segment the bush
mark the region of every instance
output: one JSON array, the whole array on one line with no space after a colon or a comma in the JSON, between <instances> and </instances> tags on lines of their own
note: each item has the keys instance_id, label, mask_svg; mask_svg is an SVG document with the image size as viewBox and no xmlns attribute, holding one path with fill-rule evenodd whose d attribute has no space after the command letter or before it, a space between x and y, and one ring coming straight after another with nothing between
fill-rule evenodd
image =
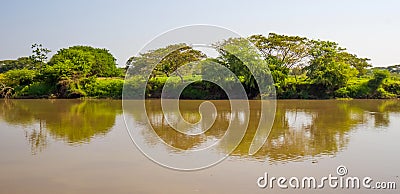
<instances>
[{"instance_id":1,"label":"bush","mask_svg":"<svg viewBox=\"0 0 400 194\"><path fill-rule=\"evenodd\" d=\"M35 82L31 84L24 87L20 90L16 92L16 97L21 97L23 96L32 98L41 97L46 97L51 94L55 91L55 86L41 82Z\"/></svg>"},{"instance_id":2,"label":"bush","mask_svg":"<svg viewBox=\"0 0 400 194\"><path fill-rule=\"evenodd\" d=\"M98 78L93 82L85 83L84 90L88 97L105 98L122 98L122 91L124 83L124 79L114 78Z\"/></svg>"},{"instance_id":3,"label":"bush","mask_svg":"<svg viewBox=\"0 0 400 194\"><path fill-rule=\"evenodd\" d=\"M34 82L34 80L36 77L38 73L34 70L22 69L13 69L15 70L10 70L3 74L2 79L1 81L6 85L10 87L23 86L28 85Z\"/></svg>"},{"instance_id":4,"label":"bush","mask_svg":"<svg viewBox=\"0 0 400 194\"><path fill-rule=\"evenodd\" d=\"M143 94L142 87L143 89L144 85L146 82L145 78L144 78L140 76L135 76L125 79L124 91L125 91L123 95L124 95L124 98L132 99L140 97L144 97Z\"/></svg>"},{"instance_id":5,"label":"bush","mask_svg":"<svg viewBox=\"0 0 400 194\"><path fill-rule=\"evenodd\" d=\"M386 71L374 71L374 77L368 80L363 79L362 81L354 82L354 81L347 84L347 86L340 88L335 91L335 97L344 98L394 98L399 95L400 91L400 84L396 81L388 79L390 74Z\"/></svg>"},{"instance_id":6,"label":"bush","mask_svg":"<svg viewBox=\"0 0 400 194\"><path fill-rule=\"evenodd\" d=\"M367 84L368 83L357 83L359 84L348 85L339 89L335 91L335 97L340 98L369 98L369 95L370 89Z\"/></svg>"},{"instance_id":7,"label":"bush","mask_svg":"<svg viewBox=\"0 0 400 194\"><path fill-rule=\"evenodd\" d=\"M373 77L372 79L368 81L368 86L374 91L378 89L382 84L384 80L390 77L390 75L389 71L385 70L377 70L373 72Z\"/></svg>"},{"instance_id":8,"label":"bush","mask_svg":"<svg viewBox=\"0 0 400 194\"><path fill-rule=\"evenodd\" d=\"M95 76L104 77L118 76L122 73L117 67L116 60L113 56L109 51L105 49L95 48L88 46L74 46L68 48L59 50L55 55L53 55L48 64L48 66L58 65L63 66L59 64L67 64L69 69L68 73L74 75L78 74L84 77L97 75Z\"/></svg>"},{"instance_id":9,"label":"bush","mask_svg":"<svg viewBox=\"0 0 400 194\"><path fill-rule=\"evenodd\" d=\"M56 96L60 98L77 98L84 97L86 96L86 92L83 89L81 83L81 81L79 80L64 79L59 81L56 86Z\"/></svg>"},{"instance_id":10,"label":"bush","mask_svg":"<svg viewBox=\"0 0 400 194\"><path fill-rule=\"evenodd\" d=\"M394 98L398 95L392 94L384 90L385 89L381 87L377 89L376 92L375 98L387 99L388 98Z\"/></svg>"},{"instance_id":11,"label":"bush","mask_svg":"<svg viewBox=\"0 0 400 194\"><path fill-rule=\"evenodd\" d=\"M382 86L385 90L386 91L390 93L395 94L395 95L400 96L400 81L390 80L382 84Z\"/></svg>"}]
</instances>

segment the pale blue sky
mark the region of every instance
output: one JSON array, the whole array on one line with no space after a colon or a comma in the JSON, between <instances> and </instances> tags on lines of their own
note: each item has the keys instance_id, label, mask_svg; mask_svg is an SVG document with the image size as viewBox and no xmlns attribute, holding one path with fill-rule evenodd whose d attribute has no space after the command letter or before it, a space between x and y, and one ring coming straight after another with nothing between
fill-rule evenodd
<instances>
[{"instance_id":1,"label":"pale blue sky","mask_svg":"<svg viewBox=\"0 0 400 194\"><path fill-rule=\"evenodd\" d=\"M107 48L115 55L121 65L131 56L136 54L146 43L159 34L171 29L190 24L210 24L228 28L244 36L255 34L267 34L271 32L305 36L316 39L333 40L359 56L371 58L374 66L384 66L394 64L400 64L400 1L379 0L374 1L362 0L312 0L238 1L231 0L225 1L210 0L184 1L155 1L147 0L142 2L122 0L45 0L11 0L7 1L1 0L0 5L0 59L10 59L30 55L30 45L34 43L41 43L53 51L73 45L88 45Z\"/></svg>"}]
</instances>

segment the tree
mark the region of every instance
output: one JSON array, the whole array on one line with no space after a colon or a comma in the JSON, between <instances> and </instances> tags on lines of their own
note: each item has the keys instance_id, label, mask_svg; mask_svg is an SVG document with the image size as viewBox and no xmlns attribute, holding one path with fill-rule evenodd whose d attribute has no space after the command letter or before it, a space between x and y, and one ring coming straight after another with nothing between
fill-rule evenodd
<instances>
[{"instance_id":1,"label":"tree","mask_svg":"<svg viewBox=\"0 0 400 194\"><path fill-rule=\"evenodd\" d=\"M325 88L327 93L331 93L337 89L345 85L350 78L356 76L358 73L357 69L351 66L346 60L342 58L341 52L346 49L339 47L337 43L328 41L317 41L313 40L312 43L313 45L310 51L311 60L309 66L306 67L308 79L310 79L314 84L321 85Z\"/></svg>"},{"instance_id":2,"label":"tree","mask_svg":"<svg viewBox=\"0 0 400 194\"><path fill-rule=\"evenodd\" d=\"M10 70L19 69L27 69L32 70L41 69L42 65L46 62L48 53L52 51L46 48L43 48L42 44L34 44L31 46L32 50L32 55L28 57L21 57L15 60L6 60L0 61L0 73L2 73L6 72Z\"/></svg>"},{"instance_id":3,"label":"tree","mask_svg":"<svg viewBox=\"0 0 400 194\"><path fill-rule=\"evenodd\" d=\"M48 64L44 67L43 72L43 76L51 82L56 83L63 79L77 79L90 76L92 65L95 61L94 55L91 53L85 52L81 50L77 49L73 49L69 48L70 49L62 49L55 54L50 60Z\"/></svg>"},{"instance_id":4,"label":"tree","mask_svg":"<svg viewBox=\"0 0 400 194\"><path fill-rule=\"evenodd\" d=\"M373 71L373 77L372 79L368 81L368 85L371 89L372 91L376 91L382 84L384 80L390 77L390 72L387 70L377 70Z\"/></svg>"},{"instance_id":5,"label":"tree","mask_svg":"<svg viewBox=\"0 0 400 194\"><path fill-rule=\"evenodd\" d=\"M237 76L241 81L249 97L251 98L255 97L260 94L262 96L269 95L268 91L272 91L269 87L273 85L273 76L272 76L268 66L268 63L265 59L251 43L247 39L239 38L230 38L214 45L217 49L220 55L217 59L221 65L225 66ZM261 94L260 92L266 92Z\"/></svg>"},{"instance_id":6,"label":"tree","mask_svg":"<svg viewBox=\"0 0 400 194\"><path fill-rule=\"evenodd\" d=\"M34 82L35 78L37 75L37 71L33 70L23 69L12 69L14 70L10 70L3 74L1 79L0 82L4 83L7 86L13 87L22 86L28 85Z\"/></svg>"},{"instance_id":7,"label":"tree","mask_svg":"<svg viewBox=\"0 0 400 194\"><path fill-rule=\"evenodd\" d=\"M392 66L382 67L375 67L370 70L387 70L391 73L398 74L400 73L400 65L390 65Z\"/></svg>"},{"instance_id":8,"label":"tree","mask_svg":"<svg viewBox=\"0 0 400 194\"><path fill-rule=\"evenodd\" d=\"M374 98L386 98L394 97L398 96L396 94L392 94L386 91L385 90L382 86L384 81L388 78L390 77L390 72L387 70L374 70L373 73L373 78L368 81L367 84L370 90L369 93L370 96Z\"/></svg>"},{"instance_id":9,"label":"tree","mask_svg":"<svg viewBox=\"0 0 400 194\"><path fill-rule=\"evenodd\" d=\"M284 66L282 61L273 56L271 56L266 59L268 66L271 72L272 76L274 80L274 84L276 88L278 93L280 93L282 92L282 88L285 84L286 86L286 80L288 77L289 72L289 68L288 68Z\"/></svg>"},{"instance_id":10,"label":"tree","mask_svg":"<svg viewBox=\"0 0 400 194\"><path fill-rule=\"evenodd\" d=\"M57 52L50 60L44 71L59 78L62 77L76 78L96 76L101 77L106 77L119 76L121 73L117 67L116 60L113 56L109 51L105 49L95 48L88 46L74 46L66 49L62 49Z\"/></svg>"},{"instance_id":11,"label":"tree","mask_svg":"<svg viewBox=\"0 0 400 194\"><path fill-rule=\"evenodd\" d=\"M292 68L296 66L301 66L308 62L307 61L309 54L309 41L306 37L281 35L273 33L269 33L268 37L261 35L253 35L248 38L265 56L267 58L272 56L279 60L282 65L287 68Z\"/></svg>"},{"instance_id":12,"label":"tree","mask_svg":"<svg viewBox=\"0 0 400 194\"><path fill-rule=\"evenodd\" d=\"M36 43L31 46L32 51L32 55L29 57L36 62L45 63L47 59L47 54L51 52L51 50L44 48L42 44L38 44Z\"/></svg>"},{"instance_id":13,"label":"tree","mask_svg":"<svg viewBox=\"0 0 400 194\"><path fill-rule=\"evenodd\" d=\"M180 67L188 63L200 60L206 57L201 51L196 50L189 46L185 44L176 44L154 50L151 50L145 53L141 53L138 57L134 56L130 58L127 62L127 67L130 67L130 71L136 74L140 74L140 72L152 72L152 77L162 74L168 77L175 72L180 77L180 73L176 71ZM154 65L155 65L155 69L149 69Z\"/></svg>"},{"instance_id":14,"label":"tree","mask_svg":"<svg viewBox=\"0 0 400 194\"><path fill-rule=\"evenodd\" d=\"M394 73L398 73L399 75L400 71L400 65L391 65L393 66L388 66L387 68L389 72Z\"/></svg>"},{"instance_id":15,"label":"tree","mask_svg":"<svg viewBox=\"0 0 400 194\"><path fill-rule=\"evenodd\" d=\"M177 75L182 78L181 74L176 70L180 67L188 63L200 60L200 59L205 57L205 55L200 51L195 50L193 49L189 46L183 46L173 51L166 56L161 60L159 64L156 68L158 71L162 72L168 77L169 77L171 73L176 72Z\"/></svg>"},{"instance_id":16,"label":"tree","mask_svg":"<svg viewBox=\"0 0 400 194\"><path fill-rule=\"evenodd\" d=\"M28 69L33 70L31 69L36 69L36 63L29 57L21 57L15 60L6 60L0 61L0 73L2 73L6 72L10 70L19 69Z\"/></svg>"},{"instance_id":17,"label":"tree","mask_svg":"<svg viewBox=\"0 0 400 194\"><path fill-rule=\"evenodd\" d=\"M338 53L337 61L338 60L348 63L351 66L358 70L358 76L361 76L365 74L367 70L365 69L372 66L372 65L367 62L371 60L367 58L358 58L357 55L348 53L349 52L342 52Z\"/></svg>"}]
</instances>

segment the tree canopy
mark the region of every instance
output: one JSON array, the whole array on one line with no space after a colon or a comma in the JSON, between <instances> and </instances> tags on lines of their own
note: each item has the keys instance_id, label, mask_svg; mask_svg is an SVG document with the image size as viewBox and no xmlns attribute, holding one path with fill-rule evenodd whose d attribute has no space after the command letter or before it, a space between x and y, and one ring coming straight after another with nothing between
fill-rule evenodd
<instances>
[{"instance_id":1,"label":"tree canopy","mask_svg":"<svg viewBox=\"0 0 400 194\"><path fill-rule=\"evenodd\" d=\"M105 77L119 76L120 73L117 67L116 60L110 52L106 49L95 48L88 46L75 46L59 50L55 55L54 54L48 63L45 71L56 76L65 77L88 77L92 76Z\"/></svg>"},{"instance_id":2,"label":"tree canopy","mask_svg":"<svg viewBox=\"0 0 400 194\"><path fill-rule=\"evenodd\" d=\"M206 57L201 51L196 50L189 46L185 44L176 44L142 53L138 56L134 56L129 59L126 63L127 67L131 67L131 70L138 74L143 72L152 71L152 77L159 75L164 75L168 77L180 67L188 63L200 60ZM156 67L152 70L148 68L152 68L152 64Z\"/></svg>"},{"instance_id":3,"label":"tree canopy","mask_svg":"<svg viewBox=\"0 0 400 194\"><path fill-rule=\"evenodd\" d=\"M261 35L253 35L249 37L249 40L254 43L257 48L264 54L266 58L273 56L286 68L292 68L299 65L303 65L306 63L309 51L309 41L306 37L281 35L273 33L269 33L268 37Z\"/></svg>"},{"instance_id":4,"label":"tree canopy","mask_svg":"<svg viewBox=\"0 0 400 194\"><path fill-rule=\"evenodd\" d=\"M358 74L358 70L349 63L343 56L347 56L349 55L343 55L344 48L339 47L337 43L328 41L311 41L312 47L310 50L310 63L306 68L308 77L313 83L322 85L326 88L327 92L332 92L337 89L345 85L350 78L355 76Z\"/></svg>"}]
</instances>

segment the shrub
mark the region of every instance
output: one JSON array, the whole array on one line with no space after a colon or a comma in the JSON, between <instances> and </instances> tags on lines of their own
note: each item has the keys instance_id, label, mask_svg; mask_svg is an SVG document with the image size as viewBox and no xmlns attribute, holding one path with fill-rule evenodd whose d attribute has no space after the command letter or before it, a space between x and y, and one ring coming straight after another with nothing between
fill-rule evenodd
<instances>
[{"instance_id":1,"label":"shrub","mask_svg":"<svg viewBox=\"0 0 400 194\"><path fill-rule=\"evenodd\" d=\"M373 77L372 79L368 81L368 86L374 91L378 89L382 84L384 80L390 77L390 75L389 71L385 70L377 70L373 72Z\"/></svg>"},{"instance_id":2,"label":"shrub","mask_svg":"<svg viewBox=\"0 0 400 194\"><path fill-rule=\"evenodd\" d=\"M381 87L377 89L376 92L375 98L387 99L388 98L394 98L397 96L394 94L392 94L384 90L385 89Z\"/></svg>"},{"instance_id":3,"label":"shrub","mask_svg":"<svg viewBox=\"0 0 400 194\"><path fill-rule=\"evenodd\" d=\"M126 78L125 80L124 91L125 91L123 95L124 95L124 99L125 98L131 99L139 97L143 97L143 93L142 89L144 86L144 85L146 82L145 78L144 78L140 76L132 76L134 77Z\"/></svg>"},{"instance_id":4,"label":"shrub","mask_svg":"<svg viewBox=\"0 0 400 194\"><path fill-rule=\"evenodd\" d=\"M59 81L56 86L56 96L62 98L77 98L84 97L86 96L86 92L82 88L80 80L77 80L65 79Z\"/></svg>"},{"instance_id":5,"label":"shrub","mask_svg":"<svg viewBox=\"0 0 400 194\"><path fill-rule=\"evenodd\" d=\"M13 69L15 70L10 70L3 74L2 79L1 81L6 85L12 87L29 85L29 84L33 83L38 73L34 70L22 69Z\"/></svg>"},{"instance_id":6,"label":"shrub","mask_svg":"<svg viewBox=\"0 0 400 194\"><path fill-rule=\"evenodd\" d=\"M28 97L34 97L32 98L39 97L45 97L49 95L55 91L55 86L41 82L35 82L31 84L24 87L20 90L16 92L16 96L19 97L25 96Z\"/></svg>"},{"instance_id":7,"label":"shrub","mask_svg":"<svg viewBox=\"0 0 400 194\"><path fill-rule=\"evenodd\" d=\"M122 96L122 92L124 81L123 79L115 78L97 78L94 82L90 82L85 84L84 89L88 97L105 98L121 98Z\"/></svg>"},{"instance_id":8,"label":"shrub","mask_svg":"<svg viewBox=\"0 0 400 194\"><path fill-rule=\"evenodd\" d=\"M335 91L335 97L340 98L368 98L369 96L370 89L367 84L368 83L357 83L359 84L348 85L339 89Z\"/></svg>"},{"instance_id":9,"label":"shrub","mask_svg":"<svg viewBox=\"0 0 400 194\"><path fill-rule=\"evenodd\" d=\"M400 81L390 80L382 84L382 86L385 90L386 91L390 93L394 94L398 96L400 95Z\"/></svg>"}]
</instances>

